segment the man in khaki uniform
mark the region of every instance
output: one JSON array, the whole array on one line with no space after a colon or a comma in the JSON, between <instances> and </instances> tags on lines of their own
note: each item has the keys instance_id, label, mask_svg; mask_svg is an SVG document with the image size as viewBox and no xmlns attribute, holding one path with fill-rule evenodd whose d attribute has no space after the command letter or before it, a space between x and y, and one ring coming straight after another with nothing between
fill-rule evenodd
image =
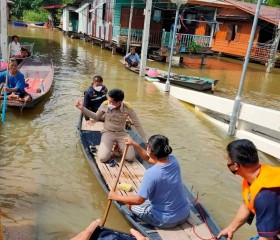
<instances>
[{"instance_id":1,"label":"man in khaki uniform","mask_svg":"<svg viewBox=\"0 0 280 240\"><path fill-rule=\"evenodd\" d=\"M111 89L108 94L108 100L104 101L99 108L96 113L93 112L83 107L83 103L80 101L77 102L76 107L80 109L84 114L93 119L98 121L105 117L104 126L102 133L100 146L98 152L98 157L101 162L105 162L109 160L111 155L112 148L114 143L117 143L120 148L123 152L125 147L124 138L128 136L125 130L126 121L129 116L133 123L133 124L144 143L147 143L146 135L135 112L129 104L123 101L124 97L124 92L120 89ZM133 161L135 157L135 153L133 148L129 148L126 156L126 160Z\"/></svg>"}]
</instances>

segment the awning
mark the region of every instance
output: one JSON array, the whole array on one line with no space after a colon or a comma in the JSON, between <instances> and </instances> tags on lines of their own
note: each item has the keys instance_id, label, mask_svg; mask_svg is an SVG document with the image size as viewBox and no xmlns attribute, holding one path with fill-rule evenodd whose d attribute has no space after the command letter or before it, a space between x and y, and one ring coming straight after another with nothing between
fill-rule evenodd
<instances>
[{"instance_id":1,"label":"awning","mask_svg":"<svg viewBox=\"0 0 280 240\"><path fill-rule=\"evenodd\" d=\"M93 12L96 8L98 8L107 2L105 0L104 2L99 4L95 6L91 9L90 8L89 12Z\"/></svg>"},{"instance_id":2,"label":"awning","mask_svg":"<svg viewBox=\"0 0 280 240\"><path fill-rule=\"evenodd\" d=\"M87 3L85 4L76 10L74 11L77 13L79 13L80 12L91 4Z\"/></svg>"},{"instance_id":3,"label":"awning","mask_svg":"<svg viewBox=\"0 0 280 240\"><path fill-rule=\"evenodd\" d=\"M58 5L46 6L42 6L42 8L47 9L59 9L64 7L66 5L64 4L60 4Z\"/></svg>"}]
</instances>

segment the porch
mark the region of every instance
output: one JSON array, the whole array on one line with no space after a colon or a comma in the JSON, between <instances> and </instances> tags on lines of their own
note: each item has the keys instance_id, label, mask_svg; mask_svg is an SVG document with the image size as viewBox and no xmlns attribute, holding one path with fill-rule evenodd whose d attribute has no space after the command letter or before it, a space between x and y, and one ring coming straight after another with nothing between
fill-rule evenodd
<instances>
[{"instance_id":1,"label":"porch","mask_svg":"<svg viewBox=\"0 0 280 240\"><path fill-rule=\"evenodd\" d=\"M205 49L210 50L211 48L210 44L211 38L210 36L187 34L176 33L175 39L175 43L174 44L176 48L176 51L184 53L198 50L200 52L199 50L201 50ZM164 47L168 47L169 50L171 48L173 33L171 32L163 31L162 33L161 42L161 46Z\"/></svg>"},{"instance_id":2,"label":"porch","mask_svg":"<svg viewBox=\"0 0 280 240\"><path fill-rule=\"evenodd\" d=\"M131 35L130 42L131 46L142 46L143 30L137 29L131 29ZM149 47L158 48L161 46L161 38L162 34L160 31L156 31L152 30L150 32L149 43ZM121 46L126 45L128 36L128 28L120 28L119 38L118 45Z\"/></svg>"}]
</instances>

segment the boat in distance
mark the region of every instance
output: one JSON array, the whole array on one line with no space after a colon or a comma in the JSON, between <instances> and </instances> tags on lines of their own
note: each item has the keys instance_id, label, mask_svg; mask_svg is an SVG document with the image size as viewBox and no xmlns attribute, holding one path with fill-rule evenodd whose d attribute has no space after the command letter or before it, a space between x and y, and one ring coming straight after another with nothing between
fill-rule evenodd
<instances>
[{"instance_id":1,"label":"boat in distance","mask_svg":"<svg viewBox=\"0 0 280 240\"><path fill-rule=\"evenodd\" d=\"M12 21L13 26L22 27L26 27L29 25L27 23L18 21Z\"/></svg>"},{"instance_id":2,"label":"boat in distance","mask_svg":"<svg viewBox=\"0 0 280 240\"><path fill-rule=\"evenodd\" d=\"M170 83L181 87L188 88L199 91L206 91L211 90L213 93L216 84L218 83L218 80L216 80L208 78L193 76L174 74L176 73L170 73L170 77L169 79ZM148 73L151 68L147 67L146 69L145 78L149 81L153 82L154 81L166 82L167 80L167 76L168 72L159 69L153 68L154 71L157 71L157 75L153 77L149 77ZM128 65L124 60L120 60L120 61L124 66L127 69L135 73L139 74L140 69L138 68L140 67L128 66Z\"/></svg>"}]
</instances>

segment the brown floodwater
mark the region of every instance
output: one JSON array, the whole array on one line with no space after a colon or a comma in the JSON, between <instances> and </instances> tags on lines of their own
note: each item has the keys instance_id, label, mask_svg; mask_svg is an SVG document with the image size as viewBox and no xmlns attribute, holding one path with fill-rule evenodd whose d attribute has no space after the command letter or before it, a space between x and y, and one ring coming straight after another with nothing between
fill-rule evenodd
<instances>
[{"instance_id":1,"label":"brown floodwater","mask_svg":"<svg viewBox=\"0 0 280 240\"><path fill-rule=\"evenodd\" d=\"M20 111L15 109L8 109L6 123L0 125L0 169L1 173L0 196L0 208L18 221L31 220L34 224L35 239L68 239L83 229L93 220L102 216L107 203L107 199L90 168L81 150L76 128L80 111L74 107L75 100L82 98L83 93L90 83L93 75L103 75L105 85L110 89L116 87L123 89L125 93L125 100L131 103L136 111L148 135L160 133L168 136L174 152L180 160L183 178L185 182L199 192L199 199L211 214L221 228L226 227L242 201L240 190L241 179L228 171L225 156L225 146L233 139L218 127L207 121L191 107L160 91L151 83L124 68L119 62L121 55L112 55L111 51L77 40L66 37L60 31L30 28L17 28L10 26L9 35L17 34L21 41L35 42L35 59L52 59L55 70L54 83L51 91L46 98L33 109ZM242 60L217 57L208 58L204 68L200 69L199 60L188 57L185 67L173 68L172 71L184 74L208 77L220 80L216 88L216 95L233 99L236 95L242 69ZM243 94L243 100L248 103L279 110L280 93L280 69L273 69L273 73L265 74L265 66L250 63L246 77ZM130 228L129 224L113 206L107 221L107 226L126 231ZM237 232L235 239L244 240L256 234L255 227L246 225ZM260 153L261 161L273 165L280 165L275 159ZM147 62L150 66L167 69L166 63Z\"/></svg>"}]
</instances>

